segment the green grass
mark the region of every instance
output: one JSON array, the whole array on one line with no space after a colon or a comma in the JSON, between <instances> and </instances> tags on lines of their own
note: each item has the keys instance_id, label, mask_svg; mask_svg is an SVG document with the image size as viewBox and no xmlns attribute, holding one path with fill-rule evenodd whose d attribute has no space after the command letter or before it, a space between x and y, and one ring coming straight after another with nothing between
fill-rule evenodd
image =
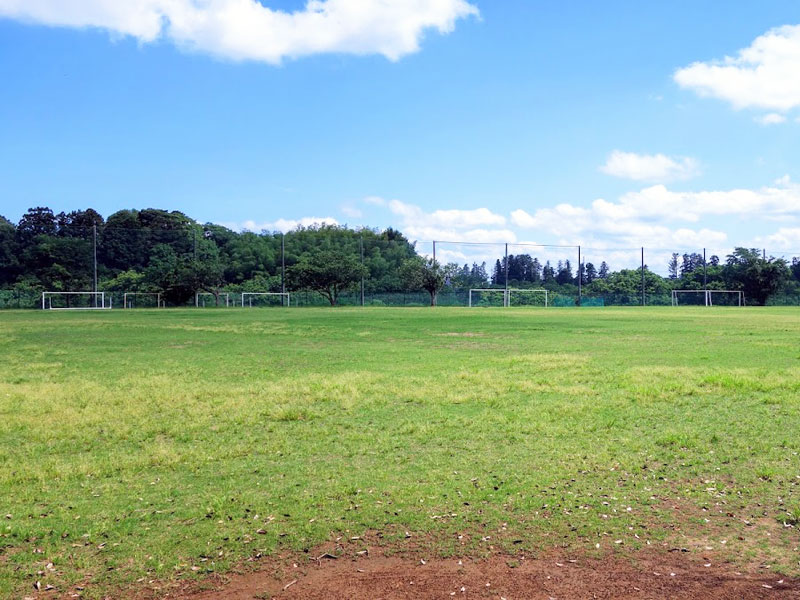
<instances>
[{"instance_id":1,"label":"green grass","mask_svg":"<svg viewBox=\"0 0 800 600\"><path fill-rule=\"evenodd\" d=\"M307 550L331 538L383 534L383 543L403 546L406 530L433 553L485 553L497 548L531 551L559 545L576 552L628 551L661 543L723 548L744 562L765 563L788 574L799 574L797 528L788 528L800 515L800 309L605 308L601 309L341 309L234 309L0 313L0 597L26 590L37 580L66 592L85 585L84 598L117 587L223 572L252 555Z\"/></svg>"}]
</instances>

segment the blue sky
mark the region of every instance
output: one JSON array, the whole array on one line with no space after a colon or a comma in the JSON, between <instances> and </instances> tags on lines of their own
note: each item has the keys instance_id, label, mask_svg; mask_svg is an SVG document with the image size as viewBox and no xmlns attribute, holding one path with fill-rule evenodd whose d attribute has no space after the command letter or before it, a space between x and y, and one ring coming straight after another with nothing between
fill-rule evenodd
<instances>
[{"instance_id":1,"label":"blue sky","mask_svg":"<svg viewBox=\"0 0 800 600\"><path fill-rule=\"evenodd\" d=\"M183 211L199 220L255 229L284 228L322 218L357 226L396 227L419 239L576 244L599 248L647 247L680 251L706 246L719 253L739 244L766 246L774 253L800 251L800 82L800 20L796 2L544 2L532 0L397 0L391 9L369 0L328 0L307 8L304 1L209 0L201 7L191 0L130 0L123 9L117 0L0 0L0 214L16 221L29 206L46 205L58 211L92 206L105 215L122 208L159 207Z\"/></svg>"}]
</instances>

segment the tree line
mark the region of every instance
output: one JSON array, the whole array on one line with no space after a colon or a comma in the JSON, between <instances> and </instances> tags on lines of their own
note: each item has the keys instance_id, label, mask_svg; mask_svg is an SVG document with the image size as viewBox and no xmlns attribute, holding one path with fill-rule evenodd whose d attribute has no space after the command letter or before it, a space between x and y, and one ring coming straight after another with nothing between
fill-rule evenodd
<instances>
[{"instance_id":1,"label":"tree line","mask_svg":"<svg viewBox=\"0 0 800 600\"><path fill-rule=\"evenodd\" d=\"M391 292L426 291L432 304L443 291L485 287L541 287L568 296L576 296L579 281L585 296L640 295L643 275L646 294L668 294L673 289L731 289L743 291L751 303L763 304L775 293L800 294L800 262L763 256L757 249L737 248L724 259L713 256L706 262L700 254L672 254L666 278L646 268L613 270L605 261L596 266L588 261L576 269L568 259L552 264L525 253L498 258L490 269L484 264L442 264L419 254L415 245L397 229L353 229L343 226L321 225L299 228L290 232L237 232L213 223L201 224L181 212L158 209L120 210L105 218L92 208L57 214L47 207L30 208L16 224L0 216L0 289L32 292L92 290L97 279L97 290L127 292L159 292L169 304L184 305L200 291L217 296L225 292L314 291L335 306L343 293L361 289L369 295Z\"/></svg>"}]
</instances>

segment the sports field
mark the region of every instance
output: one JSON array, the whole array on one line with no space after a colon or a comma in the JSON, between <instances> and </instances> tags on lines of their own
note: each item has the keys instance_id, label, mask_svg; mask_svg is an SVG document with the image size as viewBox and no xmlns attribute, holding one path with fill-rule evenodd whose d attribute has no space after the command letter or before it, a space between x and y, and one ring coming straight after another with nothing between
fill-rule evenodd
<instances>
[{"instance_id":1,"label":"sports field","mask_svg":"<svg viewBox=\"0 0 800 600\"><path fill-rule=\"evenodd\" d=\"M415 309L227 309L0 312L0 598L43 595L50 585L55 595L89 597L159 594L187 578L207 586L232 569L257 568L272 556L306 557L324 546L354 557L360 552L436 557L540 556L555 551L582 558L626 558L672 550L701 562L733 561L732 571L767 573L787 582L800 574L800 310L791 308Z\"/></svg>"}]
</instances>

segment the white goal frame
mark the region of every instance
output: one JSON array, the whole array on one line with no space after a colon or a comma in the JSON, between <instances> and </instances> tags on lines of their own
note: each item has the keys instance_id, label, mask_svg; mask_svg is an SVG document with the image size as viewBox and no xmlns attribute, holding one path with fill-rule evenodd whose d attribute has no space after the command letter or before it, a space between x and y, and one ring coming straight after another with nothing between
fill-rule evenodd
<instances>
[{"instance_id":1,"label":"white goal frame","mask_svg":"<svg viewBox=\"0 0 800 600\"><path fill-rule=\"evenodd\" d=\"M713 301L713 294L717 293L736 294L737 296L737 306L741 307L745 305L744 293L740 290L718 290L714 289L696 290L672 290L671 298L672 302L672 306L679 306L678 299L678 293L701 293L705 295L703 297L705 306L714 306Z\"/></svg>"},{"instance_id":2,"label":"white goal frame","mask_svg":"<svg viewBox=\"0 0 800 600\"><path fill-rule=\"evenodd\" d=\"M156 296L157 308L163 308L164 306L161 299L161 293L153 292L125 292L123 295L123 308L127 309L134 307L128 305L128 296Z\"/></svg>"},{"instance_id":3,"label":"white goal frame","mask_svg":"<svg viewBox=\"0 0 800 600\"><path fill-rule=\"evenodd\" d=\"M205 308L205 296L209 296L214 297L214 294L209 292L200 292L195 294L195 307L200 307L200 301L203 296L203 302L202 307ZM225 298L225 307L230 307L230 293L219 293L217 296Z\"/></svg>"},{"instance_id":4,"label":"white goal frame","mask_svg":"<svg viewBox=\"0 0 800 600\"><path fill-rule=\"evenodd\" d=\"M281 305L289 307L291 306L291 298L289 292L242 292L241 297L241 305L244 309L245 305L245 296L249 296L249 302L248 307L252 307L252 296L281 296ZM284 301L284 296L285 298L285 304Z\"/></svg>"},{"instance_id":5,"label":"white goal frame","mask_svg":"<svg viewBox=\"0 0 800 600\"><path fill-rule=\"evenodd\" d=\"M105 296L105 292L71 292L43 291L41 301L43 310L103 310L112 308L112 300L109 295L108 304L106 306ZM76 307L52 307L52 296L73 295L88 296L94 299L94 306ZM98 301L100 305L97 307Z\"/></svg>"},{"instance_id":6,"label":"white goal frame","mask_svg":"<svg viewBox=\"0 0 800 600\"><path fill-rule=\"evenodd\" d=\"M512 292L533 293L544 293L544 307L548 307L548 290L543 288L510 288L507 290L506 301L506 306L509 307L512 305L511 300L512 296Z\"/></svg>"}]
</instances>

